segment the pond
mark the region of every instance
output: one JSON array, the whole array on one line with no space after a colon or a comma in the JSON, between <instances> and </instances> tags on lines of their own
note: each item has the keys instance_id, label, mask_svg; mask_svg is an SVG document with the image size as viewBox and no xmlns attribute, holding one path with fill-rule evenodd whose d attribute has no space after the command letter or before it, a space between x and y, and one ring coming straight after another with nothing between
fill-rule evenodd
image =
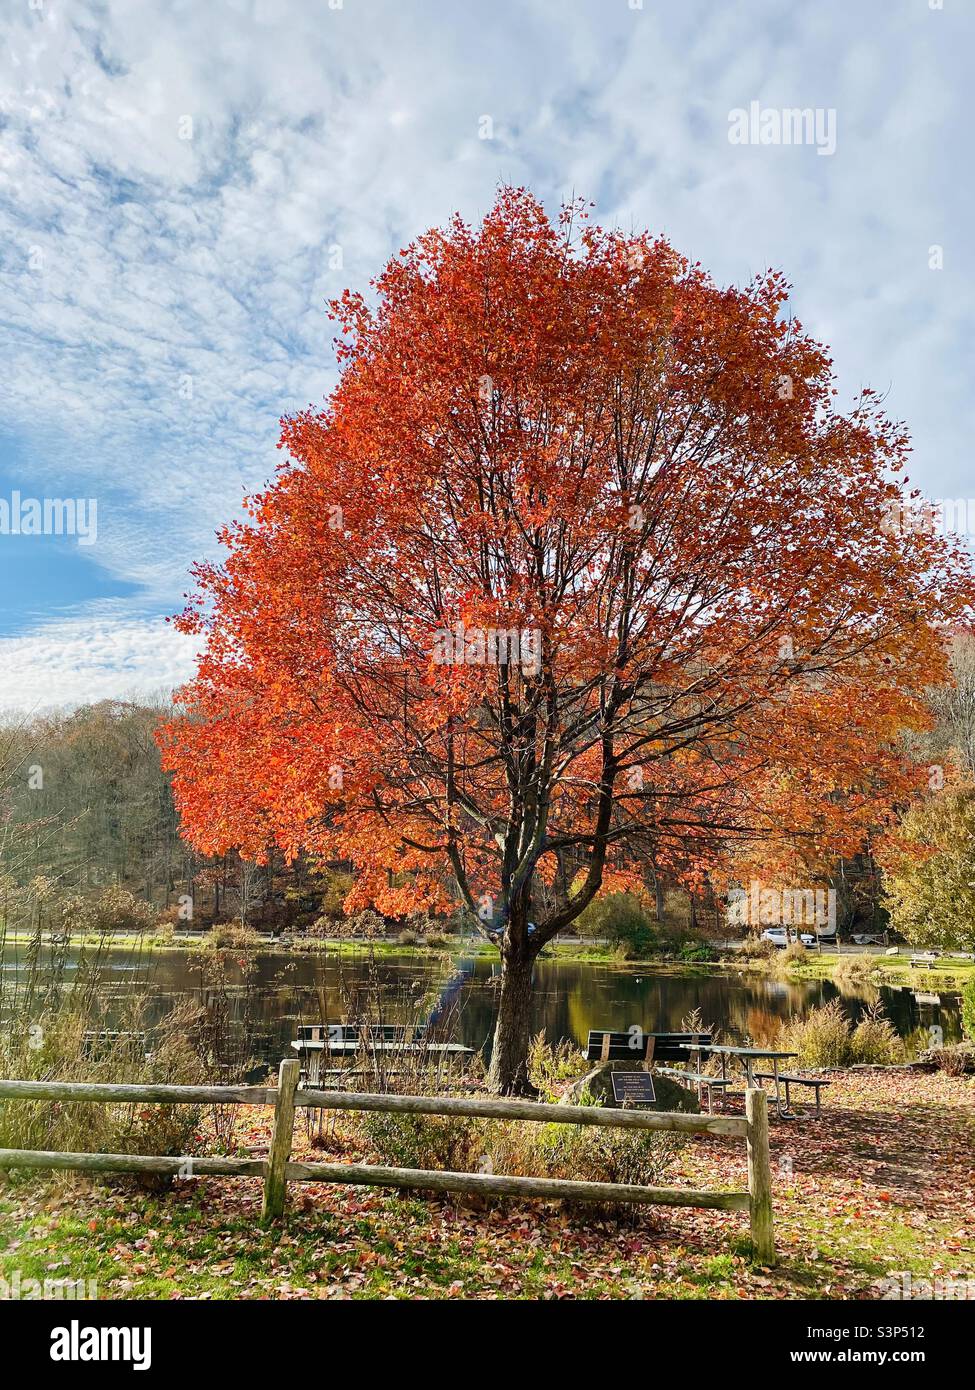
<instances>
[{"instance_id":1,"label":"pond","mask_svg":"<svg viewBox=\"0 0 975 1390\"><path fill-rule=\"evenodd\" d=\"M180 996L218 1004L257 1061L273 1063L288 1055L298 1024L355 1018L412 1023L449 1015L450 1035L474 1049L490 1049L499 980L497 964L487 957L450 958L424 949L372 954L366 947L354 953L271 953L164 951L110 951L102 954L103 980L111 1002L109 1027L129 997L143 996L148 1024L156 1022ZM961 1037L958 995L915 994L910 988L886 987L849 995L830 981L789 981L759 973L724 969L687 974L652 964L621 967L544 958L536 963L533 1032L543 1031L551 1043L566 1038L584 1045L590 1028L624 1030L635 1024L652 1031L677 1030L690 1011L698 1008L705 1027L713 1026L733 1042L771 1042L781 1023L837 997L854 1020L878 997L886 1014L912 1050L929 1045L929 1028L941 1027L946 1043ZM3 973L21 971L8 957ZM68 977L77 967L77 956L69 958Z\"/></svg>"}]
</instances>

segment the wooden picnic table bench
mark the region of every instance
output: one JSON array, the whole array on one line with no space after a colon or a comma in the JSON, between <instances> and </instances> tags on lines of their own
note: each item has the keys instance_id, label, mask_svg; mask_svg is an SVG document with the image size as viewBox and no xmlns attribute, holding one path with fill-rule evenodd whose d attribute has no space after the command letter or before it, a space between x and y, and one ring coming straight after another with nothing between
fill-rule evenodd
<instances>
[{"instance_id":1,"label":"wooden picnic table bench","mask_svg":"<svg viewBox=\"0 0 975 1390\"><path fill-rule=\"evenodd\" d=\"M678 1067L658 1066L653 1069L657 1072L677 1080L693 1083L697 1086L699 1101L703 1090L707 1092L708 1113L713 1113L713 1092L717 1091L724 1099L727 1090L733 1083L730 1078L701 1073L686 1071Z\"/></svg>"},{"instance_id":2,"label":"wooden picnic table bench","mask_svg":"<svg viewBox=\"0 0 975 1390\"><path fill-rule=\"evenodd\" d=\"M801 1085L815 1088L815 1105L817 1115L821 1113L821 1089L833 1084L827 1079L805 1077L795 1074L778 1072L778 1080L784 1083L786 1110L791 1109L790 1092L790 1085ZM765 1080L776 1081L774 1073L757 1072L752 1073L756 1080Z\"/></svg>"},{"instance_id":3,"label":"wooden picnic table bench","mask_svg":"<svg viewBox=\"0 0 975 1390\"><path fill-rule=\"evenodd\" d=\"M637 1027L626 1031L589 1030L585 1056L590 1061L626 1060L637 1062L686 1061L685 1047L694 1044L706 1050L712 1041L711 1032L647 1032Z\"/></svg>"},{"instance_id":4,"label":"wooden picnic table bench","mask_svg":"<svg viewBox=\"0 0 975 1390\"><path fill-rule=\"evenodd\" d=\"M716 1056L720 1059L722 1079L727 1076L727 1060L737 1061L745 1073L746 1086L750 1088L757 1084L754 1074L754 1063L759 1062L772 1062L772 1078L775 1082L775 1104L777 1114L781 1117L789 1118L788 1105L782 1106L778 1082L780 1077L779 1062L797 1057L795 1052L784 1052L773 1049L709 1043L708 1045L683 1043L678 1048L683 1052L700 1054L702 1046L712 1057Z\"/></svg>"},{"instance_id":5,"label":"wooden picnic table bench","mask_svg":"<svg viewBox=\"0 0 975 1390\"><path fill-rule=\"evenodd\" d=\"M912 955L909 963L911 968L922 968L933 969L937 962L937 956L926 954L920 955Z\"/></svg>"},{"instance_id":6,"label":"wooden picnic table bench","mask_svg":"<svg viewBox=\"0 0 975 1390\"><path fill-rule=\"evenodd\" d=\"M317 1087L323 1074L322 1060L327 1056L354 1057L360 1054L404 1057L421 1053L451 1060L472 1055L473 1049L459 1043L429 1041L426 1025L415 1026L335 1023L300 1026L291 1046L303 1061L307 1083L313 1088Z\"/></svg>"},{"instance_id":7,"label":"wooden picnic table bench","mask_svg":"<svg viewBox=\"0 0 975 1390\"><path fill-rule=\"evenodd\" d=\"M423 1038L426 1033L426 1024L415 1026L361 1023L329 1023L325 1024L299 1025L296 1040L311 1043L328 1042L332 1044L396 1042Z\"/></svg>"}]
</instances>

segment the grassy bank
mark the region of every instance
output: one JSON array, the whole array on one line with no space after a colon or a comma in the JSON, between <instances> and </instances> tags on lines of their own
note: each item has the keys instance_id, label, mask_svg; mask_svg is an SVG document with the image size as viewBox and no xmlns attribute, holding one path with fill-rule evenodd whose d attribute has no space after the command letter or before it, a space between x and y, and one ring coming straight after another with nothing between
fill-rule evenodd
<instances>
[{"instance_id":1,"label":"grassy bank","mask_svg":"<svg viewBox=\"0 0 975 1390\"><path fill-rule=\"evenodd\" d=\"M45 947L63 943L74 949L132 950L149 952L176 951L198 954L212 954L215 949L244 950L276 955L290 955L307 953L354 956L368 951L380 955L399 955L412 949L428 953L448 951L470 954L467 944L451 938L447 944L401 943L394 939L302 937L284 941L268 935L249 933L219 945L207 934L182 935L167 933L126 933L79 933L57 938L43 937ZM4 939L11 947L25 947L35 939L30 935L8 931ZM482 943L486 952L497 954L487 943Z\"/></svg>"},{"instance_id":2,"label":"grassy bank","mask_svg":"<svg viewBox=\"0 0 975 1390\"><path fill-rule=\"evenodd\" d=\"M786 976L795 980L843 979L852 987L858 982L902 986L921 991L960 990L975 973L975 961L941 957L930 970L911 968L909 947L896 957L872 952L808 952L799 960L784 960L781 951L764 958L727 951L710 960L682 960L675 952L653 952L629 958L614 944L606 941L556 940L544 948L541 959L591 965L629 972L645 970L694 977L724 971ZM234 933L221 942L209 935L181 935L170 932L71 934L67 944L76 949L125 950L150 953L168 951L211 954L218 948L276 955L323 954L341 958L399 956L412 951L425 955L473 956L497 960L497 948L486 940L454 937L405 943L396 939L299 937L282 940L256 933ZM11 947L26 946L35 938L8 930L5 939ZM55 945L53 938L45 938L45 945Z\"/></svg>"},{"instance_id":3,"label":"grassy bank","mask_svg":"<svg viewBox=\"0 0 975 1390\"><path fill-rule=\"evenodd\" d=\"M397 1298L536 1299L588 1298L853 1299L878 1297L878 1279L908 1269L915 1278L975 1277L975 1090L970 1079L912 1072L834 1072L823 1118L773 1122L771 1137L776 1228L781 1264L770 1272L750 1264L745 1217L730 1213L656 1210L619 1219L535 1204L466 1207L444 1200L310 1184L292 1186L292 1207L284 1225L267 1232L259 1228L260 1190L256 1180L202 1179L180 1183L170 1194L152 1197L129 1186L101 1188L17 1182L0 1189L0 1273L4 1277L94 1279L101 1298ZM671 1178L675 1185L739 1186L744 1180L744 1146L719 1139L696 1139L682 1150ZM247 1149L259 1153L267 1142L267 1111L253 1111L246 1118ZM308 1147L296 1126L299 1154Z\"/></svg>"},{"instance_id":4,"label":"grassy bank","mask_svg":"<svg viewBox=\"0 0 975 1390\"><path fill-rule=\"evenodd\" d=\"M878 983L904 986L919 990L940 990L962 988L975 972L975 961L946 958L938 959L931 970L911 968L909 954L895 957L871 953L821 953L810 951L802 962L788 965L789 976L796 979L815 979L834 978L845 969L853 979L858 973L865 979ZM770 964L775 970L776 962L774 957ZM763 963L765 969L769 969L769 963Z\"/></svg>"}]
</instances>

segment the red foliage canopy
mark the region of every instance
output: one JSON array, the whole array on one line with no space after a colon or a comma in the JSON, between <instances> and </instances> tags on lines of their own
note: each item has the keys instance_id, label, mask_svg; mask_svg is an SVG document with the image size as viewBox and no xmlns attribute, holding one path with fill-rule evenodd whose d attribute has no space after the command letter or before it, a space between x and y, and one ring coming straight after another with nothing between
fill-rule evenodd
<instances>
[{"instance_id":1,"label":"red foliage canopy","mask_svg":"<svg viewBox=\"0 0 975 1390\"><path fill-rule=\"evenodd\" d=\"M931 530L891 527L908 441L869 392L840 414L828 354L786 312L787 283L771 271L744 288L721 289L662 240L598 229L576 203L553 225L528 192L506 188L479 228L456 220L404 249L375 283L375 306L348 292L336 303L342 380L326 406L283 421L282 445L292 456L243 524L225 530L226 562L196 568L200 592L177 623L206 637L198 673L162 737L186 831L203 851L309 850L355 863L354 899L393 914L459 897L532 953L596 895L651 860L674 873L721 872L757 849L807 864L853 848L913 783L897 735L923 722L922 690L945 676L942 631L964 613L972 593L969 567L955 548ZM529 911L539 926L528 945L524 924Z\"/></svg>"}]
</instances>

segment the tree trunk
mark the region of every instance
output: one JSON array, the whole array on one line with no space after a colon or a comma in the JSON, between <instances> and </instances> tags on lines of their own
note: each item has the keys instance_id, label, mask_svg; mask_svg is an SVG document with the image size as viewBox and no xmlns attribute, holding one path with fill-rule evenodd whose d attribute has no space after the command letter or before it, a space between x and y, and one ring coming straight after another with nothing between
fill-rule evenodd
<instances>
[{"instance_id":1,"label":"tree trunk","mask_svg":"<svg viewBox=\"0 0 975 1390\"><path fill-rule=\"evenodd\" d=\"M533 958L525 949L509 953L509 943L505 941L502 951L502 972L498 1011L488 1083L491 1089L502 1095L534 1096L538 1093L528 1077L528 1056L530 1040Z\"/></svg>"}]
</instances>

